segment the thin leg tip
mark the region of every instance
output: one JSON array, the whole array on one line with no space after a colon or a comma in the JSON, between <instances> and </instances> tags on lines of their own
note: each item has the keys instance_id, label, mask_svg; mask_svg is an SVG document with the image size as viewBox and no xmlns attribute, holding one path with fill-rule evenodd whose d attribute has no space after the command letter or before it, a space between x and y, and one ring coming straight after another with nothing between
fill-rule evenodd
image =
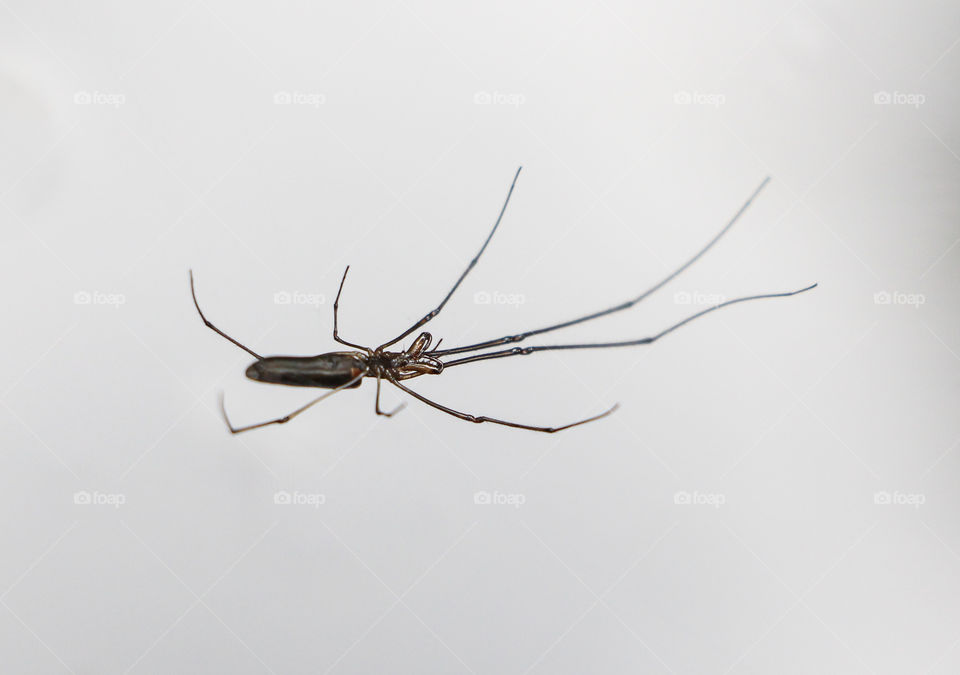
<instances>
[{"instance_id":1,"label":"thin leg tip","mask_svg":"<svg viewBox=\"0 0 960 675\"><path fill-rule=\"evenodd\" d=\"M225 407L225 396L223 391L220 391L218 395L218 401L222 416L227 427L231 434L236 434L237 432L232 425L227 414Z\"/></svg>"}]
</instances>

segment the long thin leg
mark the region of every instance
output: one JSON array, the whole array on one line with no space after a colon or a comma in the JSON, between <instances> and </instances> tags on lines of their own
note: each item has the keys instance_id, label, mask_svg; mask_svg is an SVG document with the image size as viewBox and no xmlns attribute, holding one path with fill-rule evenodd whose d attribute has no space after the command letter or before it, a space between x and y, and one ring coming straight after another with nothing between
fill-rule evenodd
<instances>
[{"instance_id":1,"label":"long thin leg","mask_svg":"<svg viewBox=\"0 0 960 675\"><path fill-rule=\"evenodd\" d=\"M635 298L616 306L581 317L543 328L461 347L435 351L430 354L438 356L473 351L503 344L519 342L532 336L564 328L628 309L639 303L671 281L692 265L716 244L718 240L730 230L770 180L768 175L721 230L697 253L679 268Z\"/></svg>"},{"instance_id":2,"label":"long thin leg","mask_svg":"<svg viewBox=\"0 0 960 675\"><path fill-rule=\"evenodd\" d=\"M342 385L325 393L289 414L283 417L260 423L237 428L233 427L227 415L224 404L223 394L220 395L220 401L221 411L228 428L232 434L236 434L274 424L283 424L288 422L317 403L342 390L351 386L361 379L366 375L366 370L361 374Z\"/></svg>"},{"instance_id":3,"label":"long thin leg","mask_svg":"<svg viewBox=\"0 0 960 675\"><path fill-rule=\"evenodd\" d=\"M385 376L397 387L421 401L434 408L465 421L476 423L482 423L487 422L510 427L548 433L553 433L598 420L611 414L618 408L620 404L616 404L606 411L592 417L558 427L545 427L522 424L484 416L477 416L461 412L450 408L429 399L401 384L388 372Z\"/></svg>"},{"instance_id":4,"label":"long thin leg","mask_svg":"<svg viewBox=\"0 0 960 675\"><path fill-rule=\"evenodd\" d=\"M376 414L388 417L391 417L402 410L406 405L405 401L398 405L395 409L390 412L385 412L381 410L379 405L381 386L381 375L378 373L376 380L376 389L375 410Z\"/></svg>"},{"instance_id":5,"label":"long thin leg","mask_svg":"<svg viewBox=\"0 0 960 675\"><path fill-rule=\"evenodd\" d=\"M814 284L805 288L789 292L742 297L730 300L708 308L689 316L677 323L652 336L633 340L599 343L547 345L543 346L516 347L504 350L485 353L444 362L444 370L453 366L484 360L501 358L518 355L525 355L537 352L555 350L588 349L642 345L650 344L680 327L700 317L724 307L743 302L760 299L784 297L795 295L815 288L818 284Z\"/></svg>"},{"instance_id":6,"label":"long thin leg","mask_svg":"<svg viewBox=\"0 0 960 675\"><path fill-rule=\"evenodd\" d=\"M207 320L199 306L195 292L192 270L189 273L192 298L196 308L201 318L206 326L235 345L246 351L257 359L262 361L263 357L253 351L233 338L223 332L214 325L208 320Z\"/></svg>"},{"instance_id":7,"label":"long thin leg","mask_svg":"<svg viewBox=\"0 0 960 675\"><path fill-rule=\"evenodd\" d=\"M412 326L395 338L379 346L378 351L390 346L401 340L433 319L439 314L467 275L477 263L496 231L503 217L522 167L519 167L514 177L505 200L494 225L476 256L470 262L451 289L438 306L423 317Z\"/></svg>"},{"instance_id":8,"label":"long thin leg","mask_svg":"<svg viewBox=\"0 0 960 675\"><path fill-rule=\"evenodd\" d=\"M343 275L333 307L333 336L334 340L344 345L367 351L371 351L368 348L348 342L340 338L338 334L338 313L339 301L343 288L347 274L349 270L349 266L348 264Z\"/></svg>"}]
</instances>

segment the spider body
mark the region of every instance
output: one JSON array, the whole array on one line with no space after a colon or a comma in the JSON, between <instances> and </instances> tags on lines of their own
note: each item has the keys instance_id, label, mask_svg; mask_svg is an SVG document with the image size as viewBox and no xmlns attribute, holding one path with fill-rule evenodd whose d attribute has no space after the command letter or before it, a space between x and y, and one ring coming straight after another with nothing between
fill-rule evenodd
<instances>
[{"instance_id":1,"label":"spider body","mask_svg":"<svg viewBox=\"0 0 960 675\"><path fill-rule=\"evenodd\" d=\"M440 374L443 369L443 362L427 354L432 340L430 333L424 332L414 342L409 349L399 352L381 350L343 351L303 357L291 356L278 356L264 357L251 364L246 370L245 377L258 382L314 388L335 389L360 387L363 377L383 377L388 370L400 380L427 374Z\"/></svg>"}]
</instances>

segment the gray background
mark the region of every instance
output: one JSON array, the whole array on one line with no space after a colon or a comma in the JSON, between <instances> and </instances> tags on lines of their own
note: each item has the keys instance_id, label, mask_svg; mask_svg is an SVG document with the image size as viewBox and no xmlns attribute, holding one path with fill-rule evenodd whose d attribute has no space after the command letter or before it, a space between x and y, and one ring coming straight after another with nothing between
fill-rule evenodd
<instances>
[{"instance_id":1,"label":"gray background","mask_svg":"<svg viewBox=\"0 0 960 675\"><path fill-rule=\"evenodd\" d=\"M960 585L958 236L960 8L937 2L543 3L262 3L240 2L69 3L4 0L0 5L0 270L4 291L0 496L0 659L6 672L454 673L667 672L951 673L960 670ZM622 403L608 420L553 436L466 424L414 402L394 420L374 417L372 385L338 395L291 424L232 438L216 411L219 390L238 425L284 414L309 399L310 392L256 384L242 378L249 357L203 327L190 302L186 270L194 268L202 306L220 327L264 354L331 351L331 301L345 264L353 264L341 310L344 337L370 345L390 338L436 304L483 240L518 164L525 166L502 230L431 332L453 344L546 325L632 298L708 241L767 173L774 179L742 222L703 261L640 308L555 335L562 341L640 337L699 308L682 301L822 285L802 297L737 306L687 327L649 348L532 356L471 366L411 383L420 391L463 410L539 424L562 423ZM475 504L479 490L523 504ZM274 503L279 490L322 505ZM481 304L477 292L517 302Z\"/></svg>"}]
</instances>

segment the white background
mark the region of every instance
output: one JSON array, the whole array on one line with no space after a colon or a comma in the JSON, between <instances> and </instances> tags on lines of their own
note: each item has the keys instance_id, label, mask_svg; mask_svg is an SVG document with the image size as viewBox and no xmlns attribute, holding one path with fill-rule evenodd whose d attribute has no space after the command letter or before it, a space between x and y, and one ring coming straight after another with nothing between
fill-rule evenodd
<instances>
[{"instance_id":1,"label":"white background","mask_svg":"<svg viewBox=\"0 0 960 675\"><path fill-rule=\"evenodd\" d=\"M958 70L960 9L938 2L542 3L455 3L43 2L0 2L0 273L4 288L0 422L0 661L5 672L453 673L720 672L954 673L960 670L960 417ZM688 258L715 233L768 173L773 181L730 235L684 276L632 311L532 341L608 340L647 336L697 308L677 300L789 290L819 281L819 289L795 298L740 305L686 327L649 348L544 354L467 366L410 382L420 391L458 409L536 424L563 424L621 402L620 412L602 421L553 436L461 422L414 401L393 420L374 416L372 385L339 394L288 425L231 437L216 410L220 390L237 425L275 418L308 400L312 392L258 384L242 378L250 357L203 327L190 302L187 269L194 269L201 304L217 325L262 354L330 352L332 299L345 264L353 265L340 310L344 337L373 346L397 334L439 301L486 236L517 166L523 171L505 220L484 258L430 330L450 346L558 322L632 298ZM515 496L523 506L474 504L477 490ZM314 497L320 506L274 504L280 490ZM476 304L478 291L523 300L522 304ZM317 296L317 304L275 303L282 292ZM75 504L78 491L124 504ZM723 505L677 504L677 492ZM403 398L389 387L386 407Z\"/></svg>"}]
</instances>

